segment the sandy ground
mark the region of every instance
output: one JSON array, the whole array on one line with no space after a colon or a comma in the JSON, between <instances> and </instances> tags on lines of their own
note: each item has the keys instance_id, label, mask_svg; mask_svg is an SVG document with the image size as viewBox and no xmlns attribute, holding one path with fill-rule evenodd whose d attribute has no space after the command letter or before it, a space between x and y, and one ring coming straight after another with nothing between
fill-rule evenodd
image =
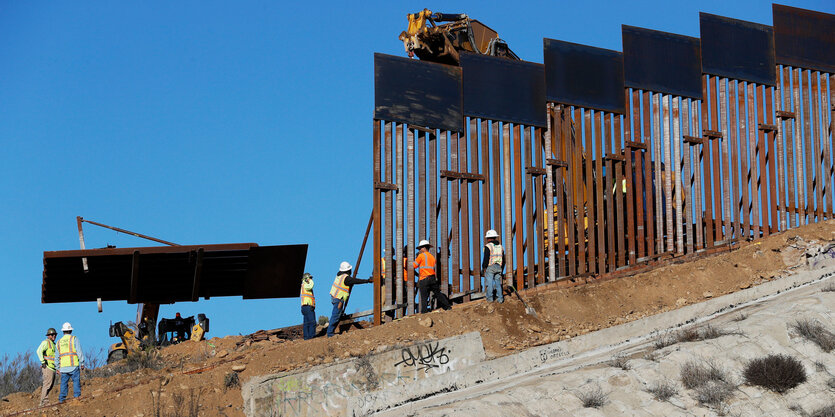
<instances>
[{"instance_id":1,"label":"sandy ground","mask_svg":"<svg viewBox=\"0 0 835 417\"><path fill-rule=\"evenodd\" d=\"M538 315L527 315L523 306L516 298L506 297L504 304L488 304L482 300L455 306L454 310L408 317L378 327L351 331L330 339L324 338L276 342L268 340L236 347L242 336L230 336L199 342L187 342L161 350L166 367L160 370L144 370L103 378L85 380L81 398L35 410L39 392L13 394L0 401L0 414L83 416L154 416L156 403L163 413L183 412L199 394L200 415L243 416L240 388L225 388L224 380L234 366L246 366L239 374L241 383L253 376L302 368L332 361L336 358L364 355L382 347L413 341L448 337L471 331L480 331L488 357L502 356L514 351L552 342L699 302L709 298L737 291L777 277L804 261L805 247L815 241L835 241L835 220L783 232L757 242L745 243L737 250L686 262L663 266L637 275L572 287L542 287L526 296ZM50 398L57 403L57 388Z\"/></svg>"}]
</instances>

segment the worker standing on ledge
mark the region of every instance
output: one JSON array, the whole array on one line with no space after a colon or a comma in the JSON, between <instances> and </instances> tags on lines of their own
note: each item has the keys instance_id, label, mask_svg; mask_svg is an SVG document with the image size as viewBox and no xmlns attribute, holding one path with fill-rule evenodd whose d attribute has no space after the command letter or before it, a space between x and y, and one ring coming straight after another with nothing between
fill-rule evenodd
<instances>
[{"instance_id":1,"label":"worker standing on ledge","mask_svg":"<svg viewBox=\"0 0 835 417\"><path fill-rule=\"evenodd\" d=\"M420 293L420 313L424 313L428 311L428 303L429 293L432 292L440 307L446 310L452 309L448 297L440 291L439 284L435 271L436 261L435 257L430 253L429 249L431 246L428 240L421 240L418 245L420 252L413 264L413 268L417 270L419 277L418 286Z\"/></svg>"},{"instance_id":2,"label":"worker standing on ledge","mask_svg":"<svg viewBox=\"0 0 835 417\"><path fill-rule=\"evenodd\" d=\"M77 337L71 335L73 328L69 322L65 322L62 327L63 336L57 344L56 354L59 360L60 385L59 400L59 404L64 401L68 392L68 382L72 378L73 388L73 397L79 397L81 393L80 373L84 368L84 356L79 343Z\"/></svg>"},{"instance_id":3,"label":"worker standing on ledge","mask_svg":"<svg viewBox=\"0 0 835 417\"><path fill-rule=\"evenodd\" d=\"M493 229L487 231L485 236L486 242L483 253L482 268L485 272L485 298L489 303L498 300L499 304L503 302L502 276L504 265L504 257L503 248L499 241L499 234Z\"/></svg>"},{"instance_id":4,"label":"worker standing on ledge","mask_svg":"<svg viewBox=\"0 0 835 417\"><path fill-rule=\"evenodd\" d=\"M347 262L342 262L331 289L330 294L332 298L333 310L327 330L327 337L333 337L335 329L343 313L353 285L358 284L371 283L373 279L359 279L351 276L352 266Z\"/></svg>"},{"instance_id":5,"label":"worker standing on ledge","mask_svg":"<svg viewBox=\"0 0 835 417\"><path fill-rule=\"evenodd\" d=\"M313 292L314 285L313 276L308 273L304 273L300 291L301 303L301 312L303 316L303 339L306 340L313 338L315 336L316 328L315 305L315 298Z\"/></svg>"},{"instance_id":6,"label":"worker standing on ledge","mask_svg":"<svg viewBox=\"0 0 835 417\"><path fill-rule=\"evenodd\" d=\"M46 338L39 346L36 351L36 355L41 365L43 378L41 395L39 405L42 406L46 405L48 395L54 385L56 376L55 357L55 340L58 332L53 328L49 328L46 333Z\"/></svg>"}]
</instances>

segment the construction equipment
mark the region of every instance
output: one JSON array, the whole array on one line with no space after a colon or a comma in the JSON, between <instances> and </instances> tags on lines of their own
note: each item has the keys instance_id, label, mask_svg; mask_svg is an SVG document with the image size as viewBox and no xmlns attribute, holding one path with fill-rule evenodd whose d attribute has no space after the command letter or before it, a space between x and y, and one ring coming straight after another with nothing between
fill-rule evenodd
<instances>
[{"instance_id":1,"label":"construction equipment","mask_svg":"<svg viewBox=\"0 0 835 417\"><path fill-rule=\"evenodd\" d=\"M536 318L537 314L534 308L529 306L526 302L521 296L515 287L511 284L512 285L508 285L509 289L517 296L522 303L525 308L526 312L526 314L531 315L535 316Z\"/></svg>"},{"instance_id":2,"label":"construction equipment","mask_svg":"<svg viewBox=\"0 0 835 417\"><path fill-rule=\"evenodd\" d=\"M178 312L174 319L159 319L158 336L155 335L156 321L159 305L145 304L140 306L138 325L124 323L120 321L110 325L109 331L110 337L119 337L121 341L110 346L107 359L108 364L125 358L150 348L179 343L186 340L200 341L209 329L209 319L203 314L197 314L197 322L192 315L183 319Z\"/></svg>"},{"instance_id":3,"label":"construction equipment","mask_svg":"<svg viewBox=\"0 0 835 417\"><path fill-rule=\"evenodd\" d=\"M399 36L409 57L417 56L421 60L459 66L459 57L461 52L467 52L493 56L497 56L515 60L520 59L508 46L506 42L499 38L497 32L477 20L471 19L465 14L432 13L428 8L420 12L408 15L408 27Z\"/></svg>"}]
</instances>

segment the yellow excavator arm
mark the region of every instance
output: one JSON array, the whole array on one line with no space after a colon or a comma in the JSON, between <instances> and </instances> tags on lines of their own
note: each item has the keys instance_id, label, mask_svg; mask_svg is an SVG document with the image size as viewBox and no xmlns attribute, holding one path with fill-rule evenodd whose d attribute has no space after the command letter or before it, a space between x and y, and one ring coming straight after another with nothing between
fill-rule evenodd
<instances>
[{"instance_id":1,"label":"yellow excavator arm","mask_svg":"<svg viewBox=\"0 0 835 417\"><path fill-rule=\"evenodd\" d=\"M505 42L499 38L497 32L477 20L470 19L466 14L456 14L434 13L427 8L419 12L407 15L408 23L407 29L400 34L399 38L404 44L404 48L410 57L417 56L419 59L453 65L459 65L461 51L486 55L505 57L509 59L519 60L518 56L510 50Z\"/></svg>"}]
</instances>

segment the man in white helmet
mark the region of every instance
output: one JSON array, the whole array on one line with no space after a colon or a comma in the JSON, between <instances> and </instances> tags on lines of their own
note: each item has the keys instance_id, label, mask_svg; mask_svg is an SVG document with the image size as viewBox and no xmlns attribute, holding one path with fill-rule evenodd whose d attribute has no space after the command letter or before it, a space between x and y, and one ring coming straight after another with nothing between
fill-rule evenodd
<instances>
[{"instance_id":1,"label":"man in white helmet","mask_svg":"<svg viewBox=\"0 0 835 417\"><path fill-rule=\"evenodd\" d=\"M79 342L77 337L71 335L73 328L69 322L65 322L62 327L63 336L56 344L56 349L55 353L59 364L60 381L59 402L64 402L68 392L68 383L71 378L73 387L73 397L79 397L81 393L80 373L84 368L84 356Z\"/></svg>"},{"instance_id":2,"label":"man in white helmet","mask_svg":"<svg viewBox=\"0 0 835 417\"><path fill-rule=\"evenodd\" d=\"M340 264L339 270L332 286L330 293L332 299L333 309L327 330L327 337L333 337L335 329L343 313L353 285L358 284L371 283L372 279L360 279L351 277L352 267L347 261Z\"/></svg>"},{"instance_id":3,"label":"man in white helmet","mask_svg":"<svg viewBox=\"0 0 835 417\"><path fill-rule=\"evenodd\" d=\"M420 252L413 264L413 268L417 270L418 274L418 288L420 292L420 313L424 313L429 310L428 299L430 292L434 294L439 306L446 310L452 309L448 297L440 291L439 283L436 274L436 260L434 256L430 251L431 244L426 240L421 240L418 245Z\"/></svg>"},{"instance_id":4,"label":"man in white helmet","mask_svg":"<svg viewBox=\"0 0 835 417\"><path fill-rule=\"evenodd\" d=\"M485 272L485 299L489 302L497 301L503 304L503 298L502 279L504 264L504 254L502 245L499 242L499 234L493 229L487 231L485 236L486 242L483 253L482 268Z\"/></svg>"}]
</instances>

